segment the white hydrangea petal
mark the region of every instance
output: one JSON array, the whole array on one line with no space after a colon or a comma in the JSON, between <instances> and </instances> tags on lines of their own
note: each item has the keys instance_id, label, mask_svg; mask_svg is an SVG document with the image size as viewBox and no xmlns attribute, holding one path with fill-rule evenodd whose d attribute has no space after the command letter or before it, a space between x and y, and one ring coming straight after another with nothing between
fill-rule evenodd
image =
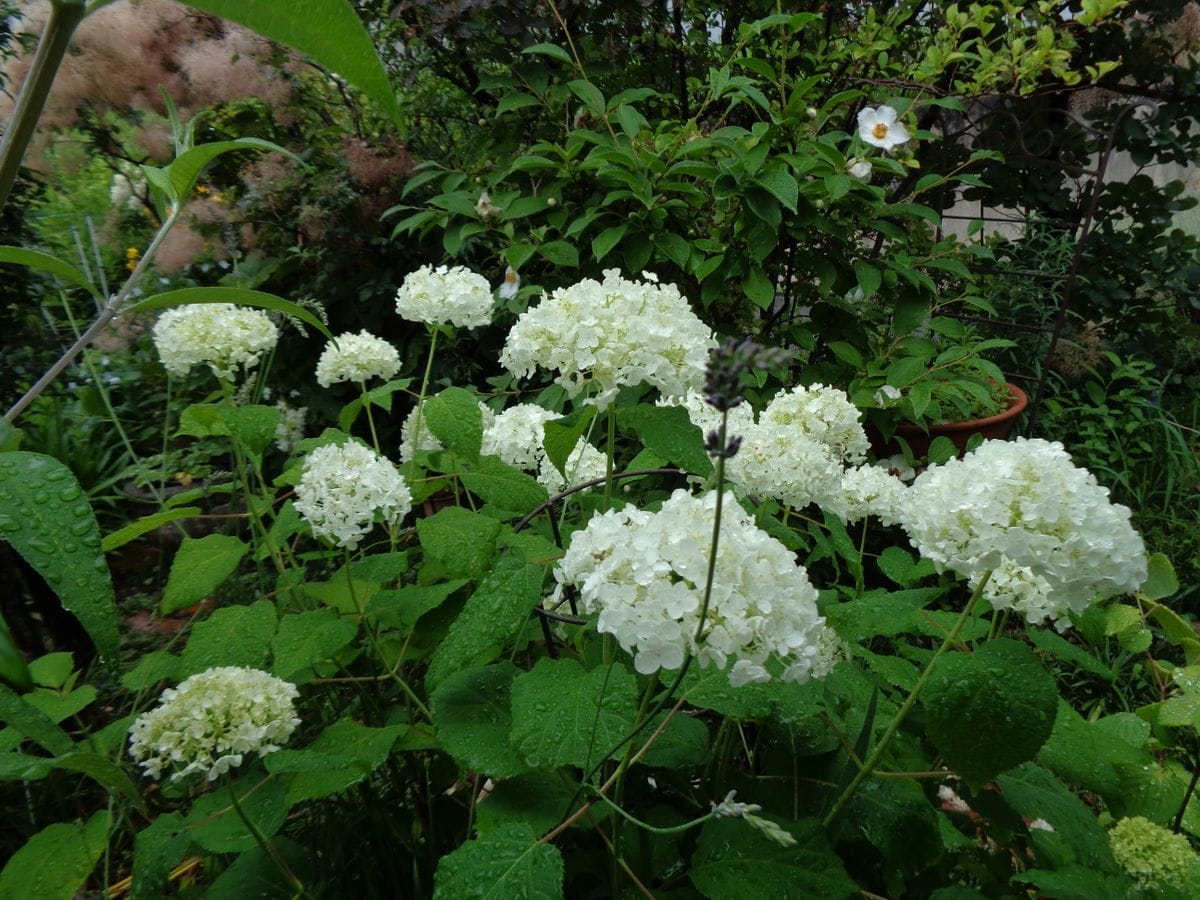
<instances>
[{"instance_id":1,"label":"white hydrangea petal","mask_svg":"<svg viewBox=\"0 0 1200 900\"><path fill-rule=\"evenodd\" d=\"M494 301L490 285L485 278L461 266L450 268L443 265L437 267L425 266L409 274L395 295L396 312L405 319L431 324L446 323L461 327L476 327L488 324L492 319Z\"/></svg>"},{"instance_id":2,"label":"white hydrangea petal","mask_svg":"<svg viewBox=\"0 0 1200 900\"><path fill-rule=\"evenodd\" d=\"M364 330L357 334L348 333L338 336L336 344L332 342L327 344L318 361L316 369L316 378L321 387L327 388L336 383L355 382L364 383L372 378L390 379L400 370L401 363L398 351L390 343Z\"/></svg>"},{"instance_id":3,"label":"white hydrangea petal","mask_svg":"<svg viewBox=\"0 0 1200 900\"><path fill-rule=\"evenodd\" d=\"M352 442L339 446L330 443L314 449L306 458L300 480L296 487L295 508L311 527L314 537L353 550L373 526L377 513L387 522L400 521L410 510L413 504L410 489L394 465L364 445Z\"/></svg>"},{"instance_id":4,"label":"white hydrangea petal","mask_svg":"<svg viewBox=\"0 0 1200 900\"><path fill-rule=\"evenodd\" d=\"M249 369L257 365L263 355L273 349L278 339L278 329L265 311L223 303L196 303L164 310L152 328L153 339L164 368L173 375L184 376L194 365L207 364L219 378L233 381L239 368Z\"/></svg>"}]
</instances>

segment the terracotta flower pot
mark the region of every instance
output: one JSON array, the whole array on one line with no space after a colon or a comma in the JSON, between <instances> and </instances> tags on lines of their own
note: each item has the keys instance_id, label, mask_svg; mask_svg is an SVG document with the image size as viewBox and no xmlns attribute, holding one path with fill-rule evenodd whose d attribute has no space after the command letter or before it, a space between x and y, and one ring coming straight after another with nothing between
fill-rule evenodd
<instances>
[{"instance_id":1,"label":"terracotta flower pot","mask_svg":"<svg viewBox=\"0 0 1200 900\"><path fill-rule=\"evenodd\" d=\"M927 432L921 426L910 423L901 423L896 430L896 436L905 439L916 458L925 457L933 440L939 436L948 437L958 449L959 456L964 453L968 442L973 435L979 434L986 439L1003 439L1008 436L1018 416L1024 411L1028 404L1028 398L1024 390L1009 382L1006 386L1012 397L1009 407L1003 412L989 417L961 422L929 423ZM875 429L867 429L871 447L877 458L883 458L900 452L900 446L895 439L885 442Z\"/></svg>"}]
</instances>

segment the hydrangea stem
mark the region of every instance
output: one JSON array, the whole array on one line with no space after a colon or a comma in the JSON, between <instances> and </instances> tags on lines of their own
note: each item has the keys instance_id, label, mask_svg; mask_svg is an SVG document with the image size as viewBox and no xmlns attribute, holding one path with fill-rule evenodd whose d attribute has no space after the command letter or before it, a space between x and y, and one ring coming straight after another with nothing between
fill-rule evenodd
<instances>
[{"instance_id":1,"label":"hydrangea stem","mask_svg":"<svg viewBox=\"0 0 1200 900\"><path fill-rule=\"evenodd\" d=\"M423 408L429 384L439 331L439 326L435 324L430 326L431 341L418 399L413 430L412 451L408 466L408 480L411 484L414 479L416 458L420 445L423 412Z\"/></svg>"},{"instance_id":2,"label":"hydrangea stem","mask_svg":"<svg viewBox=\"0 0 1200 900\"><path fill-rule=\"evenodd\" d=\"M608 412L608 421L605 484L604 493L604 503L606 509L610 507L612 495L616 433L616 412L614 406L610 406Z\"/></svg>"},{"instance_id":3,"label":"hydrangea stem","mask_svg":"<svg viewBox=\"0 0 1200 900\"><path fill-rule=\"evenodd\" d=\"M939 658L956 642L963 627L971 618L975 606L991 575L990 570L983 575L962 612L922 673L916 684L866 760L821 822L824 828L829 828L852 798L860 785L874 772L891 741L912 709L932 674Z\"/></svg>"}]
</instances>

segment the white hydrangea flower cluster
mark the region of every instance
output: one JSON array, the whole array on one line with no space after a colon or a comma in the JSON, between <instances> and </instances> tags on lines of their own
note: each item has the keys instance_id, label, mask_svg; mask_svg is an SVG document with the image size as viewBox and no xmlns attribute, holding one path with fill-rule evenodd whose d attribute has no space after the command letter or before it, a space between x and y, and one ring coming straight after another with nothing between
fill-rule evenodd
<instances>
[{"instance_id":1,"label":"white hydrangea flower cluster","mask_svg":"<svg viewBox=\"0 0 1200 900\"><path fill-rule=\"evenodd\" d=\"M987 441L964 458L930 468L916 478L907 495L901 521L915 547L941 570L949 569L976 582L986 570L994 570L983 594L997 608L1014 608L1030 622L1064 621L1070 612L1081 612L1095 599L1137 590L1147 577L1147 561L1143 541L1130 525L1130 510L1109 500L1109 492L1086 470L1075 467L1060 443L1020 438L1013 441Z\"/></svg>"},{"instance_id":2,"label":"white hydrangea flower cluster","mask_svg":"<svg viewBox=\"0 0 1200 900\"><path fill-rule=\"evenodd\" d=\"M822 384L779 392L756 419L752 410L745 402L729 411L727 433L743 438L739 451L726 462L726 478L742 494L773 498L797 510L815 503L849 523L874 514L886 524L896 524L906 488L902 481L884 469L861 465L847 469L847 463L862 464L870 447L860 421L860 414L843 391ZM685 406L692 421L705 435L719 427L721 416L698 391L689 392L684 399L667 401Z\"/></svg>"},{"instance_id":3,"label":"white hydrangea flower cluster","mask_svg":"<svg viewBox=\"0 0 1200 900\"><path fill-rule=\"evenodd\" d=\"M396 311L403 318L428 324L447 323L461 327L475 327L485 325L491 321L494 301L491 288L486 279L464 267L457 266L450 269L443 265L438 267L424 266L409 274L396 294Z\"/></svg>"},{"instance_id":4,"label":"white hydrangea flower cluster","mask_svg":"<svg viewBox=\"0 0 1200 900\"><path fill-rule=\"evenodd\" d=\"M556 291L523 314L512 328L500 356L501 365L518 377L525 377L539 368L558 371L557 381L572 398L591 383L599 390L592 400L599 409L606 409L622 386L648 383L667 395L681 395L702 384L709 351L717 345L711 329L698 318L675 286L625 280L616 269L605 271L603 283L589 279Z\"/></svg>"},{"instance_id":5,"label":"white hydrangea flower cluster","mask_svg":"<svg viewBox=\"0 0 1200 900\"><path fill-rule=\"evenodd\" d=\"M644 675L661 669L678 669L690 651L704 667L711 663L722 669L733 659L728 676L733 687L771 679L765 663L772 658L783 660L785 680L802 681L829 665L830 645L821 640L826 628L816 606L817 593L790 551L759 528L730 494L723 508L713 587L700 643L694 642L704 595L717 495L713 491L697 498L679 489L654 513L631 506L595 515L584 529L576 532L555 573L558 596L569 583L578 586L584 612L598 612L598 631L613 634L624 649L634 655L634 667Z\"/></svg>"},{"instance_id":6,"label":"white hydrangea flower cluster","mask_svg":"<svg viewBox=\"0 0 1200 900\"><path fill-rule=\"evenodd\" d=\"M311 527L314 537L328 541L334 545L352 550L371 529L378 513L385 522L400 521L413 506L410 489L394 465L362 444L350 442L343 445L326 444L315 449L307 456L296 491L295 508Z\"/></svg>"},{"instance_id":7,"label":"white hydrangea flower cluster","mask_svg":"<svg viewBox=\"0 0 1200 900\"><path fill-rule=\"evenodd\" d=\"M440 452L445 448L429 429L427 421L422 417L419 442L419 449L416 444L417 407L414 406L401 426L401 443L399 449L399 455L401 462L407 464L412 460L414 452L418 449L424 452ZM496 415L481 400L479 403L485 434Z\"/></svg>"},{"instance_id":8,"label":"white hydrangea flower cluster","mask_svg":"<svg viewBox=\"0 0 1200 900\"><path fill-rule=\"evenodd\" d=\"M273 349L278 339L279 330L264 311L225 303L198 303L166 309L153 326L153 339L164 367L173 375L184 376L194 365L207 364L219 378L232 381L239 367L253 368L263 355Z\"/></svg>"},{"instance_id":9,"label":"white hydrangea flower cluster","mask_svg":"<svg viewBox=\"0 0 1200 900\"><path fill-rule=\"evenodd\" d=\"M348 381L362 383L372 378L379 378L385 381L391 378L399 371L401 363L398 351L390 343L364 330L357 334L348 333L338 336L336 344L329 341L319 359L316 368L316 377L320 387L327 388L334 384Z\"/></svg>"},{"instance_id":10,"label":"white hydrangea flower cluster","mask_svg":"<svg viewBox=\"0 0 1200 900\"><path fill-rule=\"evenodd\" d=\"M159 779L164 768L173 764L184 766L170 777L173 782L196 772L203 772L210 781L242 763L247 754L267 755L284 745L300 721L293 706L299 692L294 685L257 669L219 666L191 676L175 688L164 691L157 707L138 718L131 727L129 752L151 778Z\"/></svg>"},{"instance_id":11,"label":"white hydrangea flower cluster","mask_svg":"<svg viewBox=\"0 0 1200 900\"><path fill-rule=\"evenodd\" d=\"M298 442L304 438L306 421L308 411L307 407L291 407L284 398L279 398L274 407L280 411L280 417L274 433L276 448L285 453L291 453Z\"/></svg>"},{"instance_id":12,"label":"white hydrangea flower cluster","mask_svg":"<svg viewBox=\"0 0 1200 900\"><path fill-rule=\"evenodd\" d=\"M1194 891L1200 883L1200 860L1185 835L1176 833L1141 816L1122 818L1108 833L1110 847L1115 859L1135 880L1140 894L1152 895L1171 890L1178 892Z\"/></svg>"},{"instance_id":13,"label":"white hydrangea flower cluster","mask_svg":"<svg viewBox=\"0 0 1200 900\"><path fill-rule=\"evenodd\" d=\"M581 437L569 455L564 467L565 473L560 473L550 460L544 448L544 427L546 422L558 418L557 414L530 403L513 406L497 415L484 431L482 453L497 456L508 464L531 473L553 494L573 484L606 475L606 456Z\"/></svg>"}]
</instances>

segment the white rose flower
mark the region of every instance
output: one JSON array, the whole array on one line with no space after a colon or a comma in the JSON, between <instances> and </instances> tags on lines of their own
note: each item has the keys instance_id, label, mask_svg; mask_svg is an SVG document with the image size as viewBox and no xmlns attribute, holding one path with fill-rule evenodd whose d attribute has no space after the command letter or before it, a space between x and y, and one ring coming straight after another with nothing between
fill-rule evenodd
<instances>
[{"instance_id":1,"label":"white rose flower","mask_svg":"<svg viewBox=\"0 0 1200 900\"><path fill-rule=\"evenodd\" d=\"M493 299L490 285L483 277L463 267L448 268L444 265L436 268L425 266L409 274L396 294L396 311L403 318L428 324L447 323L462 327L475 327L488 324L492 319Z\"/></svg>"},{"instance_id":2,"label":"white rose flower","mask_svg":"<svg viewBox=\"0 0 1200 900\"><path fill-rule=\"evenodd\" d=\"M207 364L219 378L232 382L238 368L248 369L257 365L263 355L273 349L278 339L278 329L264 311L225 303L198 303L166 309L153 326L153 339L164 367L173 375L184 376L194 365Z\"/></svg>"},{"instance_id":3,"label":"white rose flower","mask_svg":"<svg viewBox=\"0 0 1200 900\"><path fill-rule=\"evenodd\" d=\"M329 444L317 448L308 455L296 491L295 508L311 527L314 537L352 551L373 526L377 514L386 522L397 522L412 508L412 497L408 486L394 465L364 445L351 442L340 446Z\"/></svg>"},{"instance_id":4,"label":"white rose flower","mask_svg":"<svg viewBox=\"0 0 1200 900\"><path fill-rule=\"evenodd\" d=\"M333 384L348 381L363 383L372 378L379 378L385 381L391 378L399 371L401 364L398 352L390 343L364 330L357 334L348 333L338 336L336 344L332 342L327 344L318 361L316 369L317 381L321 387L328 388Z\"/></svg>"},{"instance_id":5,"label":"white rose flower","mask_svg":"<svg viewBox=\"0 0 1200 900\"><path fill-rule=\"evenodd\" d=\"M860 138L867 144L888 150L907 142L911 137L905 126L897 121L897 112L893 107L884 105L877 108L866 107L860 111L857 118Z\"/></svg>"},{"instance_id":6,"label":"white rose flower","mask_svg":"<svg viewBox=\"0 0 1200 900\"><path fill-rule=\"evenodd\" d=\"M280 749L299 723L293 703L298 695L296 686L256 669L220 666L189 677L176 688L164 691L156 708L140 716L131 727L129 752L150 778L159 779L164 768L176 763L185 766L170 777L173 782L195 772L203 772L210 781L242 763L247 754L265 755Z\"/></svg>"},{"instance_id":7,"label":"white rose flower","mask_svg":"<svg viewBox=\"0 0 1200 900\"><path fill-rule=\"evenodd\" d=\"M732 496L724 503L712 593L699 643L695 641L705 589L717 495L711 492L699 498L679 489L654 514L631 506L596 514L585 528L575 533L555 573L559 594L566 584L578 585L583 612L598 612L597 630L613 635L625 650L633 654L635 668L643 674L680 667L689 651L704 666L728 667L732 686L769 680L768 660L781 660L788 680L802 681L828 668L832 650L816 607L817 592L790 550L758 528Z\"/></svg>"},{"instance_id":8,"label":"white rose flower","mask_svg":"<svg viewBox=\"0 0 1200 900\"><path fill-rule=\"evenodd\" d=\"M994 570L984 594L996 607L1017 609L1032 623L1048 618L1063 623L1070 612L1081 612L1097 599L1137 590L1147 577L1147 561L1142 540L1130 524L1130 510L1109 500L1109 493L1088 471L1074 466L1061 444L1020 438L1013 441L986 441L966 457L931 467L915 479L907 494L902 523L915 547L941 570L951 570L977 583L985 571Z\"/></svg>"}]
</instances>

